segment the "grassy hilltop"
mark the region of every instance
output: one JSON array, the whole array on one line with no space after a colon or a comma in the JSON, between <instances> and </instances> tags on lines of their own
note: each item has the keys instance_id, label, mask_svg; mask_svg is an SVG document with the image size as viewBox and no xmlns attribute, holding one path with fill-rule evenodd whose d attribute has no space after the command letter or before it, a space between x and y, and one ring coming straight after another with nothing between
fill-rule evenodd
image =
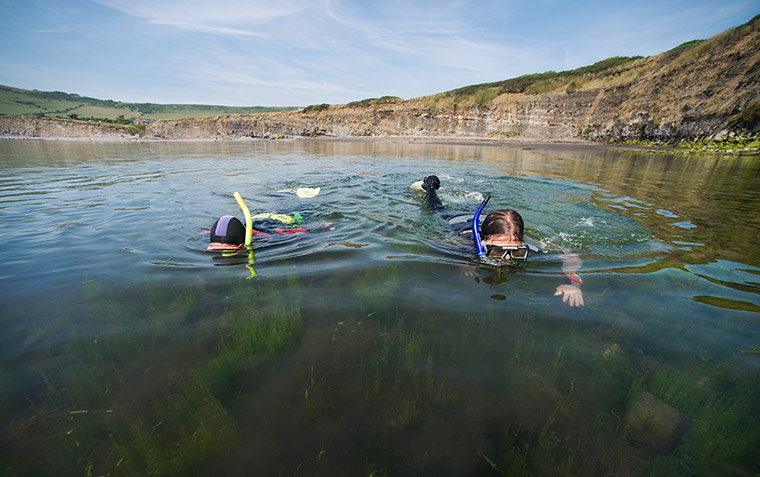
<instances>
[{"instance_id":1,"label":"grassy hilltop","mask_svg":"<svg viewBox=\"0 0 760 477\"><path fill-rule=\"evenodd\" d=\"M126 119L140 117L154 119L175 119L191 117L210 117L228 114L250 114L279 111L289 111L297 108L289 107L238 107L207 105L178 104L129 103L91 98L63 92L48 92L21 89L0 85L0 115L37 115L50 117L91 118L111 120Z\"/></svg>"}]
</instances>

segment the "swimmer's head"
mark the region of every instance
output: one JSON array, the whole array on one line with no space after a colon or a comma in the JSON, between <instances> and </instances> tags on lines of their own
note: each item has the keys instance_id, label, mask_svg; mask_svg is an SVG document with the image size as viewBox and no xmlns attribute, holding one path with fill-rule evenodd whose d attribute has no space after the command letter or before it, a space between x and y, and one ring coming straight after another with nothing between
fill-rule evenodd
<instances>
[{"instance_id":1,"label":"swimmer's head","mask_svg":"<svg viewBox=\"0 0 760 477\"><path fill-rule=\"evenodd\" d=\"M239 245L243 243L245 239L245 226L236 218L230 215L226 215L221 217L216 221L211 229L210 238L210 243L217 243L235 245Z\"/></svg>"},{"instance_id":2,"label":"swimmer's head","mask_svg":"<svg viewBox=\"0 0 760 477\"><path fill-rule=\"evenodd\" d=\"M498 242L508 246L511 242L515 244L522 244L523 240L524 226L523 220L519 213L511 209L501 209L490 213L485 219L481 227L481 239L487 242Z\"/></svg>"}]
</instances>

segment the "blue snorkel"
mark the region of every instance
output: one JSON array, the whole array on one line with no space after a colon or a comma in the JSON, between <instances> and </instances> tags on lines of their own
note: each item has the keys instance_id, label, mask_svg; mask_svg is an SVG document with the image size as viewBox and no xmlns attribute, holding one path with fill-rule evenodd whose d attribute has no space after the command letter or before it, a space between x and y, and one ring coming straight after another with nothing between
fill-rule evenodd
<instances>
[{"instance_id":1,"label":"blue snorkel","mask_svg":"<svg viewBox=\"0 0 760 477\"><path fill-rule=\"evenodd\" d=\"M490 194L487 195L477 210L472 220L473 239L475 243L477 253L479 258L482 258L486 254L481 238L479 220L481 214L488 201L490 200Z\"/></svg>"}]
</instances>

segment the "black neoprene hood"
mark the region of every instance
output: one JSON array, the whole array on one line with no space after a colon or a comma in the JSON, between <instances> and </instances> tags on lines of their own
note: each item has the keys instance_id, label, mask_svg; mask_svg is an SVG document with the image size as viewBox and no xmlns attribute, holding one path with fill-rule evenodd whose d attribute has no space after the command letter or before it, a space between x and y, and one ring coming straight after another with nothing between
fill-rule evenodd
<instances>
[{"instance_id":1,"label":"black neoprene hood","mask_svg":"<svg viewBox=\"0 0 760 477\"><path fill-rule=\"evenodd\" d=\"M227 215L219 218L214 224L211 229L210 238L210 242L215 243L220 243L236 245L243 243L245 236L245 226L237 218Z\"/></svg>"}]
</instances>

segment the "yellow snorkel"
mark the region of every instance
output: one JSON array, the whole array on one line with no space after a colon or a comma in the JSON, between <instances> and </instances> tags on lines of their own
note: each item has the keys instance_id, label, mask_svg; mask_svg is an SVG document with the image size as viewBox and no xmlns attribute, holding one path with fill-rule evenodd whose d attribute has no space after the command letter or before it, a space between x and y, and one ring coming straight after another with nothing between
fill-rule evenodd
<instances>
[{"instance_id":1,"label":"yellow snorkel","mask_svg":"<svg viewBox=\"0 0 760 477\"><path fill-rule=\"evenodd\" d=\"M250 279L256 277L257 273L252 266L255 262L255 257L254 252L251 246L252 234L252 220L250 212L239 193L234 191L234 197L243 212L245 219L245 226L246 228L244 246L250 250L249 257L249 263L246 267L252 275L245 278Z\"/></svg>"},{"instance_id":2,"label":"yellow snorkel","mask_svg":"<svg viewBox=\"0 0 760 477\"><path fill-rule=\"evenodd\" d=\"M245 240L244 244L246 247L250 247L252 238L252 221L250 212L239 193L234 191L234 197L238 204L241 208L244 214L245 218L245 228L246 226Z\"/></svg>"}]
</instances>

